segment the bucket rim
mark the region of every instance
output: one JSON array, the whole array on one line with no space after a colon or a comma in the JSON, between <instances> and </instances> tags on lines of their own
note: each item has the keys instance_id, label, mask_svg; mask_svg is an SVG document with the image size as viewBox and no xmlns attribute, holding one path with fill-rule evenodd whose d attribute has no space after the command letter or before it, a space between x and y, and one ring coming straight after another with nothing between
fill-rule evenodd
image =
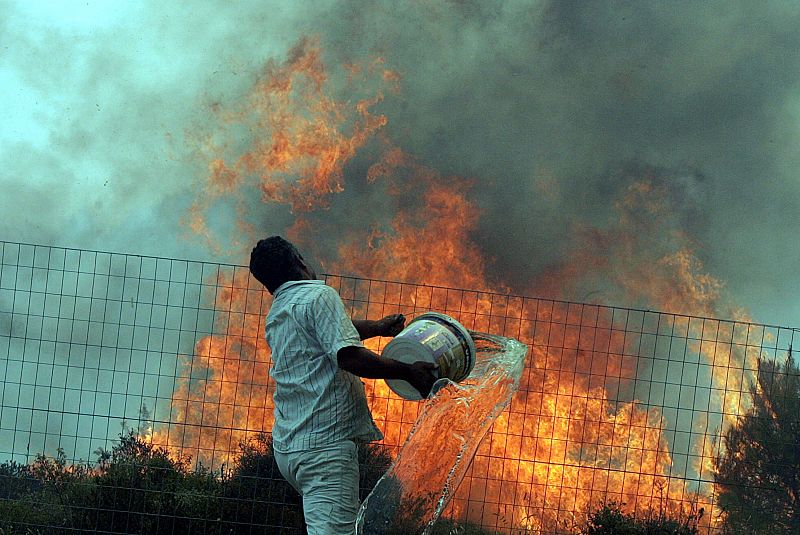
<instances>
[{"instance_id":1,"label":"bucket rim","mask_svg":"<svg viewBox=\"0 0 800 535\"><path fill-rule=\"evenodd\" d=\"M437 312L429 311L416 316L409 324L421 319L428 319L444 325L446 327L450 328L454 333L462 342L466 342L466 356L468 360L468 376L475 364L477 349L470 333L463 325L454 318L446 314Z\"/></svg>"},{"instance_id":2,"label":"bucket rim","mask_svg":"<svg viewBox=\"0 0 800 535\"><path fill-rule=\"evenodd\" d=\"M390 389L401 398L412 401L418 401L423 399L420 393L408 382L400 379L386 379L385 382Z\"/></svg>"}]
</instances>

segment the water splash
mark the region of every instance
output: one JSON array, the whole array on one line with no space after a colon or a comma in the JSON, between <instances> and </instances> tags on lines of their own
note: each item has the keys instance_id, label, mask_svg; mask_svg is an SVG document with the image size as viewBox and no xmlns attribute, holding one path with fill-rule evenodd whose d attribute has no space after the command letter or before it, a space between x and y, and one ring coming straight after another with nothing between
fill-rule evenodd
<instances>
[{"instance_id":1,"label":"water splash","mask_svg":"<svg viewBox=\"0 0 800 535\"><path fill-rule=\"evenodd\" d=\"M502 410L507 406L518 387L528 347L515 339L471 331L477 350L476 363L470 376L459 384L445 379L439 380L434 387L435 394L426 401L407 439L394 463L361 505L356 522L356 533L374 535L427 534L441 514L461 482L482 439Z\"/></svg>"}]
</instances>

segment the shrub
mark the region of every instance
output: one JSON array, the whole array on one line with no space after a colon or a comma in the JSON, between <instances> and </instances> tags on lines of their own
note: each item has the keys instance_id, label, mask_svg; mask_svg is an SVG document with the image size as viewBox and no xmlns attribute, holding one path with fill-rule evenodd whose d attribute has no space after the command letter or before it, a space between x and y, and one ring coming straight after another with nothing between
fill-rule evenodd
<instances>
[{"instance_id":1,"label":"shrub","mask_svg":"<svg viewBox=\"0 0 800 535\"><path fill-rule=\"evenodd\" d=\"M281 475L276 464L270 435L261 432L254 440L239 445L240 451L233 472L224 482L222 516L224 529L235 532L244 526L258 526L271 529L270 533L295 532L303 528L302 505L298 494Z\"/></svg>"},{"instance_id":2,"label":"shrub","mask_svg":"<svg viewBox=\"0 0 800 535\"><path fill-rule=\"evenodd\" d=\"M213 473L200 466L193 468L190 458L172 456L168 451L145 440L132 430L121 434L118 443L109 451L99 450L95 465L69 464L62 450L53 459L40 454L30 466L8 461L0 466L0 534L17 533L111 532L179 535L193 533L213 535L258 532L281 534L305 533L300 497L281 475L275 462L270 435L262 434L241 445L231 473ZM393 460L389 449L375 443L359 446L360 494L362 501L388 469ZM412 501L400 505L395 524L390 531L404 535L421 531L419 503ZM437 535L493 535L477 526L445 519L438 522L431 533Z\"/></svg>"},{"instance_id":3,"label":"shrub","mask_svg":"<svg viewBox=\"0 0 800 535\"><path fill-rule=\"evenodd\" d=\"M631 513L623 512L620 505L610 501L598 509L590 513L586 524L580 531L584 535L695 535L699 533L697 525L703 513L687 515L683 518L672 518L660 513L655 513L647 515L642 518L638 518Z\"/></svg>"}]
</instances>

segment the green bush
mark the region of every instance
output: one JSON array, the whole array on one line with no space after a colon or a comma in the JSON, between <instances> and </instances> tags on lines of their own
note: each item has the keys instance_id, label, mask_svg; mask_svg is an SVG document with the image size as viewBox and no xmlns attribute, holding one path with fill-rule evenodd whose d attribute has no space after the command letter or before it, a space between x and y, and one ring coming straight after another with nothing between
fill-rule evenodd
<instances>
[{"instance_id":1,"label":"green bush","mask_svg":"<svg viewBox=\"0 0 800 535\"><path fill-rule=\"evenodd\" d=\"M177 499L184 487L188 468L188 459L172 459L166 449L154 446L139 438L134 431L120 436L120 442L109 452L100 452L97 472L93 477L93 483L81 527L120 533L155 533L167 529L181 534L185 521L175 522L175 516L192 518L192 511L181 511Z\"/></svg>"},{"instance_id":2,"label":"green bush","mask_svg":"<svg viewBox=\"0 0 800 535\"><path fill-rule=\"evenodd\" d=\"M29 531L36 534L35 526L51 526L56 525L57 520L47 508L42 507L34 501L26 498L20 498L19 500L13 501L0 500L0 535L7 533L19 533L18 526L28 526Z\"/></svg>"},{"instance_id":3,"label":"green bush","mask_svg":"<svg viewBox=\"0 0 800 535\"><path fill-rule=\"evenodd\" d=\"M102 532L182 535L192 533L215 535L257 532L281 534L305 533L300 497L281 475L274 458L270 435L261 434L241 446L230 473L214 473L200 466L192 467L191 459L170 455L167 450L149 443L132 430L121 434L118 442L110 451L98 450L94 465L69 464L63 451L59 450L53 459L40 454L30 466L8 461L0 466L0 533L43 534L73 532ZM392 457L388 448L369 443L359 447L360 493L362 501L392 464ZM491 535L495 532L445 519L437 523L432 533L436 535ZM420 530L417 519L421 517L414 503L402 504L393 533L408 534Z\"/></svg>"},{"instance_id":4,"label":"green bush","mask_svg":"<svg viewBox=\"0 0 800 535\"><path fill-rule=\"evenodd\" d=\"M86 483L89 472L88 466L68 464L63 450L59 449L55 457L51 458L39 454L31 465L21 465L17 463L4 463L0 469L0 478L2 482L0 509L0 525L8 532L19 532L15 527L21 525L29 526L31 532L44 531L48 528L56 527L73 529L80 524L79 516L81 512L73 507L73 503L84 503L88 492Z\"/></svg>"},{"instance_id":5,"label":"green bush","mask_svg":"<svg viewBox=\"0 0 800 535\"><path fill-rule=\"evenodd\" d=\"M488 530L478 525L466 522L459 522L449 519L441 519L436 522L431 532L431 535L498 535L498 532L493 530Z\"/></svg>"},{"instance_id":6,"label":"green bush","mask_svg":"<svg viewBox=\"0 0 800 535\"><path fill-rule=\"evenodd\" d=\"M703 513L688 515L683 518L672 518L662 514L652 514L646 515L642 518L638 518L631 513L625 513L617 503L610 502L590 513L586 524L581 530L581 534L586 535L695 535L699 533L697 525Z\"/></svg>"},{"instance_id":7,"label":"green bush","mask_svg":"<svg viewBox=\"0 0 800 535\"><path fill-rule=\"evenodd\" d=\"M240 451L232 473L224 482L222 516L224 529L236 532L244 526L262 526L264 533L268 527L271 533L295 533L303 527L302 505L298 494L281 475L276 464L270 435L262 433L250 442L239 444Z\"/></svg>"},{"instance_id":8,"label":"green bush","mask_svg":"<svg viewBox=\"0 0 800 535\"><path fill-rule=\"evenodd\" d=\"M363 501L376 485L378 481L389 469L393 461L389 449L381 444L359 444L358 453L360 484L359 500Z\"/></svg>"}]
</instances>

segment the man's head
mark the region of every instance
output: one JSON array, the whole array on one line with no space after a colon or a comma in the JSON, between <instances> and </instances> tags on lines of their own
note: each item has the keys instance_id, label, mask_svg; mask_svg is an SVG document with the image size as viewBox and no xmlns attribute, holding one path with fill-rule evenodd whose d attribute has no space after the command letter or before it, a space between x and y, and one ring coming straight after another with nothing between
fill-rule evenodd
<instances>
[{"instance_id":1,"label":"man's head","mask_svg":"<svg viewBox=\"0 0 800 535\"><path fill-rule=\"evenodd\" d=\"M303 258L293 244L279 236L273 236L268 238L260 240L251 252L249 268L253 276L267 288L269 292L274 294L275 290L286 281L315 279L316 275L313 270L308 267Z\"/></svg>"}]
</instances>

